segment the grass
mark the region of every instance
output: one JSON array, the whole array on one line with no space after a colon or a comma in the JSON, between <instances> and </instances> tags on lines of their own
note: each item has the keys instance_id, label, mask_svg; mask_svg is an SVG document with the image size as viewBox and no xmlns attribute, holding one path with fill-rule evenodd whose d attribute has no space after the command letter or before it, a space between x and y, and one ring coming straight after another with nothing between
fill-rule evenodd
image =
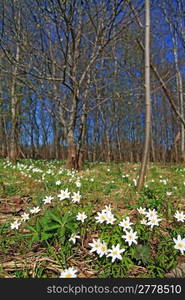
<instances>
[{"instance_id":1,"label":"grass","mask_svg":"<svg viewBox=\"0 0 185 300\"><path fill-rule=\"evenodd\" d=\"M139 172L139 164L123 163L91 163L87 162L83 170L70 172L64 168L64 164L60 161L28 160L20 160L15 165L2 159L0 163L0 257L0 277L7 277L26 278L30 277L45 278L59 277L61 271L71 265L78 270L78 277L121 278L135 277L154 278L163 277L179 263L184 261L180 251L175 249L173 239L180 235L185 238L185 231L183 222L178 222L173 216L177 210L184 211L185 205L185 169L183 165L171 165L149 164L145 186L141 192L137 193L134 182ZM124 259L111 262L111 258L104 256L100 258L97 254L90 252L89 243L98 238L106 242L109 248L119 243L125 251L122 255ZM138 243L130 246L122 239L123 231L119 223L125 216L129 216L138 235ZM149 209L156 209L161 219L159 226L154 226L152 231L149 226L140 224L142 217L137 210L140 206ZM116 221L111 225L97 223L95 217L105 206L110 204ZM41 210L38 214L32 215L27 222L22 222L18 230L9 228L11 224L16 218L20 219L23 212L28 212L35 206L39 206ZM61 189L67 189L71 192L79 191L82 196L80 203L72 203L71 199L59 200L58 195ZM82 223L76 220L76 215L80 212L85 212L87 219ZM73 233L77 233L81 236L74 245L69 239ZM42 200L47 196L53 196L54 200L49 204L44 205ZM55 185L58 180L62 181L60 185ZM81 184L79 188L76 184L79 180Z\"/></svg>"}]
</instances>

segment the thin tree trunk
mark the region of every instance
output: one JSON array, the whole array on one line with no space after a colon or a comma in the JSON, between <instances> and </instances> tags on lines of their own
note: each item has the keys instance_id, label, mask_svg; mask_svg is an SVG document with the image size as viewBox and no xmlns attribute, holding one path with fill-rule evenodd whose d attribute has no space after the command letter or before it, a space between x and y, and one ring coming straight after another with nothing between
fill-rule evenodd
<instances>
[{"instance_id":1,"label":"thin tree trunk","mask_svg":"<svg viewBox=\"0 0 185 300\"><path fill-rule=\"evenodd\" d=\"M118 159L121 163L122 160L122 156L121 149L120 139L118 129L117 127L116 132L117 145L118 151Z\"/></svg>"},{"instance_id":2,"label":"thin tree trunk","mask_svg":"<svg viewBox=\"0 0 185 300\"><path fill-rule=\"evenodd\" d=\"M18 68L18 64L20 59L20 47L18 42L16 46L15 61L15 65L13 66L12 77L11 89L10 93L11 99L11 126L10 143L10 147L9 152L8 159L15 162L18 156L18 108L18 101L16 93L16 87L17 83L16 80ZM18 37L20 34L20 20L21 16L20 13L20 9L19 9L17 17L17 31Z\"/></svg>"},{"instance_id":3,"label":"thin tree trunk","mask_svg":"<svg viewBox=\"0 0 185 300\"><path fill-rule=\"evenodd\" d=\"M183 123L181 123L181 157L183 162L185 162L185 127ZM182 78L180 75L179 88L179 92L180 96L179 94L180 102L180 110L182 118L184 118L184 108L183 93L182 82Z\"/></svg>"},{"instance_id":4,"label":"thin tree trunk","mask_svg":"<svg viewBox=\"0 0 185 300\"><path fill-rule=\"evenodd\" d=\"M5 127L4 127L5 125L3 113L3 107L2 102L1 102L0 103L0 156L2 156L4 158L6 155L6 140ZM1 98L0 101L1 101L2 97L2 90L1 88L0 93Z\"/></svg>"},{"instance_id":5,"label":"thin tree trunk","mask_svg":"<svg viewBox=\"0 0 185 300\"><path fill-rule=\"evenodd\" d=\"M155 149L155 145L153 135L153 129L151 125L150 139L151 151L151 158L152 162L155 162L156 160Z\"/></svg>"},{"instance_id":6,"label":"thin tree trunk","mask_svg":"<svg viewBox=\"0 0 185 300\"><path fill-rule=\"evenodd\" d=\"M86 121L87 117L86 110L86 103L84 103L83 108L83 110L81 118L81 124L79 140L78 144L77 157L77 168L79 169L83 167L84 159L84 151L83 147L84 145L84 141L86 129Z\"/></svg>"},{"instance_id":7,"label":"thin tree trunk","mask_svg":"<svg viewBox=\"0 0 185 300\"><path fill-rule=\"evenodd\" d=\"M87 111L88 95L89 88L90 82L90 75L88 72L87 77L87 85L84 93L84 97L83 101L84 101L82 108L81 121L79 132L78 144L77 151L77 168L79 169L83 167L84 161L84 148L83 150L85 136L86 130Z\"/></svg>"},{"instance_id":8,"label":"thin tree trunk","mask_svg":"<svg viewBox=\"0 0 185 300\"><path fill-rule=\"evenodd\" d=\"M9 160L14 161L16 161L18 154L18 145L17 147L18 139L18 129L17 112L17 108L18 102L16 94L16 78L17 68L15 65L15 68L13 72L12 84L11 89L11 126L10 145ZM17 46L16 57L16 61L20 60L19 59L19 46Z\"/></svg>"},{"instance_id":9,"label":"thin tree trunk","mask_svg":"<svg viewBox=\"0 0 185 300\"><path fill-rule=\"evenodd\" d=\"M149 0L145 0L145 100L146 110L145 131L145 139L144 148L141 167L140 173L138 181L137 188L139 190L143 187L145 175L146 173L147 164L149 153L150 140L151 124L151 110L150 89L150 2Z\"/></svg>"},{"instance_id":10,"label":"thin tree trunk","mask_svg":"<svg viewBox=\"0 0 185 300\"><path fill-rule=\"evenodd\" d=\"M166 21L168 24L169 25L172 37L173 47L174 58L176 71L176 75L177 91L177 97L179 100L180 113L182 118L183 120L184 118L184 109L183 92L183 88L181 72L179 68L178 49L178 42L177 35L176 31L173 31L172 23L171 23L169 19L165 8L163 8L164 13ZM181 145L180 143L181 159L184 163L185 161L185 124L181 123Z\"/></svg>"},{"instance_id":11,"label":"thin tree trunk","mask_svg":"<svg viewBox=\"0 0 185 300\"><path fill-rule=\"evenodd\" d=\"M184 126L185 128L185 120L181 113L177 108L174 102L172 93L169 90L166 85L164 81L158 72L155 66L151 61L150 63L150 67L153 73L156 77L161 85L161 87L163 90L172 108L172 109L179 120ZM142 25L140 21L140 19L131 2L130 0L129 2L129 6L130 4L131 9L134 14L139 27L142 29ZM142 42L138 39L137 40L138 44L142 50L144 52L145 52L145 48Z\"/></svg>"}]
</instances>

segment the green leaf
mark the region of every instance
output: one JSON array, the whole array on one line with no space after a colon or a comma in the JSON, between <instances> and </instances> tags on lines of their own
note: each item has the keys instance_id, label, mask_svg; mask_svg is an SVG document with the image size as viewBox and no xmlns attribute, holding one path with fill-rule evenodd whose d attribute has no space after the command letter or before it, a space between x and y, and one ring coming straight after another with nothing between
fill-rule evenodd
<instances>
[{"instance_id":1,"label":"green leaf","mask_svg":"<svg viewBox=\"0 0 185 300\"><path fill-rule=\"evenodd\" d=\"M52 235L54 234L50 233L41 232L41 241L47 240L52 237L54 236Z\"/></svg>"},{"instance_id":2,"label":"green leaf","mask_svg":"<svg viewBox=\"0 0 185 300\"><path fill-rule=\"evenodd\" d=\"M74 231L75 229L75 228L74 224L72 224L68 223L70 224L65 224L65 227L69 229L70 231Z\"/></svg>"},{"instance_id":3,"label":"green leaf","mask_svg":"<svg viewBox=\"0 0 185 300\"><path fill-rule=\"evenodd\" d=\"M32 243L37 242L41 241L40 240L40 237L38 233L34 233L31 240Z\"/></svg>"},{"instance_id":4,"label":"green leaf","mask_svg":"<svg viewBox=\"0 0 185 300\"><path fill-rule=\"evenodd\" d=\"M148 246L138 245L136 247L135 259L137 260L141 260L144 264L145 263L150 259L151 252L149 247Z\"/></svg>"},{"instance_id":5,"label":"green leaf","mask_svg":"<svg viewBox=\"0 0 185 300\"><path fill-rule=\"evenodd\" d=\"M35 227L31 226L32 225L27 224L27 228L31 230L33 232L37 233L37 229L36 231Z\"/></svg>"},{"instance_id":6,"label":"green leaf","mask_svg":"<svg viewBox=\"0 0 185 300\"><path fill-rule=\"evenodd\" d=\"M42 227L41 226L40 221L38 220L35 226L36 227L36 231L39 232L40 232Z\"/></svg>"},{"instance_id":7,"label":"green leaf","mask_svg":"<svg viewBox=\"0 0 185 300\"><path fill-rule=\"evenodd\" d=\"M46 215L47 216L45 216L40 219L40 223L43 228L46 226L47 226L47 224L51 222L51 218Z\"/></svg>"},{"instance_id":8,"label":"green leaf","mask_svg":"<svg viewBox=\"0 0 185 300\"><path fill-rule=\"evenodd\" d=\"M49 210L49 215L51 219L62 225L63 222L62 221L61 217L50 211Z\"/></svg>"},{"instance_id":9,"label":"green leaf","mask_svg":"<svg viewBox=\"0 0 185 300\"><path fill-rule=\"evenodd\" d=\"M66 232L65 227L61 227L58 231L59 236L64 236L65 234L65 230Z\"/></svg>"},{"instance_id":10,"label":"green leaf","mask_svg":"<svg viewBox=\"0 0 185 300\"><path fill-rule=\"evenodd\" d=\"M63 224L70 223L73 219L73 218L70 213L66 213L62 218L62 222Z\"/></svg>"},{"instance_id":11,"label":"green leaf","mask_svg":"<svg viewBox=\"0 0 185 300\"><path fill-rule=\"evenodd\" d=\"M44 230L45 231L53 231L61 227L61 225L60 225L52 222L48 224L43 228Z\"/></svg>"}]
</instances>

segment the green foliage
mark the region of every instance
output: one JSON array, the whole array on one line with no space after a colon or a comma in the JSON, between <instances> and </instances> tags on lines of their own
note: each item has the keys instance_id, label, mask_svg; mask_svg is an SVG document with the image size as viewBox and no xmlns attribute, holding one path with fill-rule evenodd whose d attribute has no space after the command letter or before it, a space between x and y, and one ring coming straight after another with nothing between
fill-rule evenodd
<instances>
[{"instance_id":1,"label":"green foliage","mask_svg":"<svg viewBox=\"0 0 185 300\"><path fill-rule=\"evenodd\" d=\"M184 237L185 233L184 223L174 220L174 214L177 209L182 210L182 206L178 206L181 198L185 197L185 192L182 185L182 179L183 171L168 168L152 167L149 171L150 180L141 192L137 194L133 181L137 176L138 170L132 169L132 164L100 164L96 163L92 164L88 163L80 173L75 172L71 176L61 163L56 161L50 162L46 161L20 160L19 164L24 166L25 177L21 178L19 165L8 165L4 168L4 161L0 161L0 175L4 188L0 190L1 198L18 194L29 195L30 202L26 203L24 211L29 212L30 208L38 205L42 210L36 215L30 215L30 219L22 224L19 230L10 230L10 223L14 220L14 215L0 226L0 251L7 254L15 251L25 254L27 250L32 251L33 247L37 246L45 249L45 255L56 261L62 267L69 267L69 257L79 264L97 272L97 278L114 278L131 276L133 268L142 267L146 268L146 273L140 273L141 277L164 277L165 273L169 271L176 266L180 252L174 248L173 238L176 238L178 234ZM97 254L91 254L88 244L94 237L106 242L109 249L114 245L120 244L120 248L124 248L123 259L112 263L110 257L104 256L100 258ZM142 225L140 221L144 216L137 212L138 207L152 208L157 210L162 220L160 224L152 229L147 225ZM124 233L119 223L125 216L129 216L134 224L132 227L138 236L138 244L129 246L122 237ZM96 223L95 217L100 210L111 203L116 220L114 224ZM82 198L79 203L72 203L71 198L59 201L57 196L60 190L67 188L71 193L80 191ZM77 213L84 211L88 217L83 224L76 220ZM49 277L41 266L35 269L36 277ZM17 278L30 277L27 269L13 273ZM73 233L79 234L80 238L74 245L69 239ZM42 200L49 195L53 196L52 203L44 205ZM160 180L161 173L164 179L168 178L167 184L163 185ZM82 185L78 188L75 183L79 179ZM41 172L32 172L34 168L39 168ZM128 178L122 178L123 174L129 174ZM166 192L172 192L172 196L167 196ZM57 180L61 181L60 186L56 185ZM178 188L173 189L174 185ZM27 229L26 233L23 229Z\"/></svg>"},{"instance_id":2,"label":"green foliage","mask_svg":"<svg viewBox=\"0 0 185 300\"><path fill-rule=\"evenodd\" d=\"M151 255L151 251L149 247L147 246L141 245L137 245L135 248L135 254L134 258L138 261L139 265L141 261L144 265L149 262Z\"/></svg>"},{"instance_id":3,"label":"green foliage","mask_svg":"<svg viewBox=\"0 0 185 300\"><path fill-rule=\"evenodd\" d=\"M35 225L31 225L27 224L28 229L31 231L31 234L26 234L31 238L30 243L31 244L37 242L41 242L49 240L54 239L54 237L57 237L60 243L63 244L68 240L73 232L75 232L77 225L74 219L74 215L71 213L67 213L63 215L60 215L60 212L56 209L52 209L54 210L48 210L44 213L46 214L40 218L37 219Z\"/></svg>"},{"instance_id":4,"label":"green foliage","mask_svg":"<svg viewBox=\"0 0 185 300\"><path fill-rule=\"evenodd\" d=\"M105 187L104 192L105 195L109 195L112 191L113 190L117 188L117 185L111 183L110 185L109 183L109 185Z\"/></svg>"}]
</instances>

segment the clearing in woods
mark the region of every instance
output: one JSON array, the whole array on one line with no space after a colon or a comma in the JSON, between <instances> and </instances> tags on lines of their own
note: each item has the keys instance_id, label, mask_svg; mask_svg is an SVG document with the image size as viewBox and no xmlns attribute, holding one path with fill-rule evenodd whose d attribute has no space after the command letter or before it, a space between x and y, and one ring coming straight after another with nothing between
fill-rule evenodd
<instances>
[{"instance_id":1,"label":"clearing in woods","mask_svg":"<svg viewBox=\"0 0 185 300\"><path fill-rule=\"evenodd\" d=\"M184 277L185 230L184 226L185 216L183 212L185 207L185 169L183 165L172 165L150 164L145 185L141 192L137 193L135 185L139 170L139 164L125 163L86 163L84 169L78 172L66 170L61 161L31 160L20 160L15 164L0 159L0 277L8 278L12 277L21 278L33 277L38 278L50 278L64 276L88 278L95 277L101 278L118 277L126 278L131 277L155 278L162 277Z\"/></svg>"}]
</instances>

